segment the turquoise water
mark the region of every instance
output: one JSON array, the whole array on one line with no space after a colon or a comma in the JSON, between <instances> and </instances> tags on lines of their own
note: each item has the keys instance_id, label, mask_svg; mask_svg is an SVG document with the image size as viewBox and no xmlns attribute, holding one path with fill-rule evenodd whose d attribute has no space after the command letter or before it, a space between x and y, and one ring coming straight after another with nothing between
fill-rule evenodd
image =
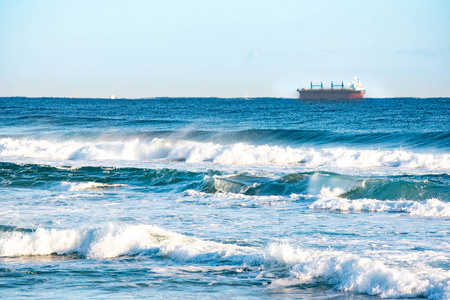
<instances>
[{"instance_id":1,"label":"turquoise water","mask_svg":"<svg viewBox=\"0 0 450 300\"><path fill-rule=\"evenodd\" d=\"M450 299L450 99L367 99L347 101L306 101L294 99L270 99L163 98L134 100L126 99L0 98L0 190L2 196L0 214L0 293L3 298L259 298L321 298L325 299L408 298Z\"/></svg>"}]
</instances>

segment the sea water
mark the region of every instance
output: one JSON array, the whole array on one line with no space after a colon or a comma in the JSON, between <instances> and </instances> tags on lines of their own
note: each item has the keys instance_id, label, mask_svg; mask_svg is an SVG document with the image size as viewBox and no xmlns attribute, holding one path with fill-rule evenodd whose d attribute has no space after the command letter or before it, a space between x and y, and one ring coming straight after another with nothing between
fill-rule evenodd
<instances>
[{"instance_id":1,"label":"sea water","mask_svg":"<svg viewBox=\"0 0 450 300\"><path fill-rule=\"evenodd\" d=\"M409 298L450 299L450 99L378 99L311 101L292 99L248 99L185 98L127 99L0 98L0 292L1 298L31 298L50 299L73 298L198 298L225 299L320 298L324 299Z\"/></svg>"}]
</instances>

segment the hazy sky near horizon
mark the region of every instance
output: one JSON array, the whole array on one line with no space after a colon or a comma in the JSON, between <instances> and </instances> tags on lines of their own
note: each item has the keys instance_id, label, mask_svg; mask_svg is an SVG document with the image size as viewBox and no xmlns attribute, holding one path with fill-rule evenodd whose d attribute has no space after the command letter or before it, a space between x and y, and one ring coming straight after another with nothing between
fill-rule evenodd
<instances>
[{"instance_id":1,"label":"hazy sky near horizon","mask_svg":"<svg viewBox=\"0 0 450 300\"><path fill-rule=\"evenodd\" d=\"M211 1L100 1L0 0L0 96L59 97L108 97L112 94L125 98L210 96L219 97L297 97L296 88L308 86L310 81L323 81L327 87L331 80L349 82L356 74L365 86L367 97L450 97L450 1L442 0L317 1L288 0L270 1L243 0Z\"/></svg>"}]
</instances>

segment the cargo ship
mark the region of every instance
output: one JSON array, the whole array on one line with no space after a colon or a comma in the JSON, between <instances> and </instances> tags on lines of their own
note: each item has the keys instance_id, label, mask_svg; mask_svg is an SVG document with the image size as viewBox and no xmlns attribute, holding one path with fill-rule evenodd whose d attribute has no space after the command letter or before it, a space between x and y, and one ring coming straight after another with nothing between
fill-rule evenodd
<instances>
[{"instance_id":1,"label":"cargo ship","mask_svg":"<svg viewBox=\"0 0 450 300\"><path fill-rule=\"evenodd\" d=\"M344 83L337 84L332 81L331 84L331 88L323 88L323 81L319 84L311 82L309 89L296 89L299 93L299 97L302 99L355 99L364 98L365 94L365 90L359 79L356 76L353 81L350 83L348 88L344 88Z\"/></svg>"}]
</instances>

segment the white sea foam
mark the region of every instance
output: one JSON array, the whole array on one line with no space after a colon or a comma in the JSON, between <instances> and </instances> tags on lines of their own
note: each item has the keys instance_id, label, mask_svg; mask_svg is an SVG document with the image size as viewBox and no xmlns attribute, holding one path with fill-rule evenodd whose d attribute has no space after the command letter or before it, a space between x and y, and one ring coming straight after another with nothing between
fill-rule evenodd
<instances>
[{"instance_id":1,"label":"white sea foam","mask_svg":"<svg viewBox=\"0 0 450 300\"><path fill-rule=\"evenodd\" d=\"M151 252L161 256L169 256L177 260L202 259L201 255L206 254L223 257L238 254L240 247L232 245L228 245L206 241L165 230L156 226L148 225L124 226L116 226L112 224L104 228L84 229L77 230L71 229L66 230L46 229L41 228L32 233L22 232L7 233L0 237L0 256L42 255L75 253L90 258L107 258Z\"/></svg>"},{"instance_id":2,"label":"white sea foam","mask_svg":"<svg viewBox=\"0 0 450 300\"><path fill-rule=\"evenodd\" d=\"M111 225L101 228L75 229L60 230L52 229L39 229L34 232L7 232L0 235L0 256L7 257L25 255L40 255L77 253L88 258L95 259L113 258L123 255L154 255L161 258L168 258L180 262L193 261L197 263L206 263L213 261L214 265L225 260L232 264L244 266L264 266L263 270L268 270L274 265L282 265L289 269L292 275L287 284L297 284L319 281L324 281L339 290L362 293L384 297L426 297L432 299L446 299L450 297L450 272L430 267L425 267L418 269L404 269L394 264L388 265L382 261L361 257L355 254L336 251L305 249L287 244L272 243L265 248L239 246L203 240L162 229L156 226L148 225L122 226ZM271 277L271 285L275 286L286 284L283 278L275 279Z\"/></svg>"},{"instance_id":3,"label":"white sea foam","mask_svg":"<svg viewBox=\"0 0 450 300\"><path fill-rule=\"evenodd\" d=\"M188 190L183 193L185 197L181 198L184 201L189 201L192 197L196 202L200 202L206 204L213 204L223 207L227 207L231 205L244 206L265 206L280 205L290 201L295 201L299 199L300 195L296 194L293 194L288 197L284 196L266 196L244 195L246 194L228 192L222 193L206 193L193 190Z\"/></svg>"},{"instance_id":4,"label":"white sea foam","mask_svg":"<svg viewBox=\"0 0 450 300\"><path fill-rule=\"evenodd\" d=\"M353 200L337 197L344 192L342 189L335 189L323 188L318 200L312 203L309 207L312 209L320 209L347 212L394 212L407 213L414 216L439 217L450 217L450 203L441 201L437 199L430 199L423 201L397 200L396 201L368 199L359 199Z\"/></svg>"},{"instance_id":5,"label":"white sea foam","mask_svg":"<svg viewBox=\"0 0 450 300\"><path fill-rule=\"evenodd\" d=\"M47 229L40 228L32 233L19 232L7 233L0 237L0 256L7 257L11 256L34 255L46 255L54 253L59 254L67 254L76 252L80 253L84 253L89 246L90 241L88 237L90 231L86 230L81 230L69 229L65 230Z\"/></svg>"},{"instance_id":6,"label":"white sea foam","mask_svg":"<svg viewBox=\"0 0 450 300\"><path fill-rule=\"evenodd\" d=\"M161 159L184 161L189 164L208 162L223 165L298 165L309 168L403 168L443 170L450 170L450 153L416 153L401 149L385 151L379 150L355 150L341 147L321 149L305 148L296 148L264 145L256 146L243 143L228 145L180 140L174 140L155 138L150 141L135 139L119 141L58 141L27 139L1 138L0 143L0 156L7 157L81 161L102 161L109 160L132 161L145 161Z\"/></svg>"},{"instance_id":7,"label":"white sea foam","mask_svg":"<svg viewBox=\"0 0 450 300\"><path fill-rule=\"evenodd\" d=\"M115 188L123 186L127 186L123 184L109 184L94 182L69 182L63 181L60 186L60 189L64 191L77 191L94 190L98 190L111 188Z\"/></svg>"},{"instance_id":8,"label":"white sea foam","mask_svg":"<svg viewBox=\"0 0 450 300\"><path fill-rule=\"evenodd\" d=\"M303 249L281 244L271 244L267 250L267 257L293 266L291 271L297 280L288 279L287 285L292 285L311 282L318 279L323 280L332 285L339 290L353 292L396 298L403 297L426 297L432 299L448 299L450 295L450 272L441 271L439 276L434 276L431 270L422 270L418 274L402 268L388 266L382 262L360 257L356 255L334 251L315 251ZM284 278L273 282L274 285L286 285ZM422 275L427 272L427 276Z\"/></svg>"}]
</instances>

